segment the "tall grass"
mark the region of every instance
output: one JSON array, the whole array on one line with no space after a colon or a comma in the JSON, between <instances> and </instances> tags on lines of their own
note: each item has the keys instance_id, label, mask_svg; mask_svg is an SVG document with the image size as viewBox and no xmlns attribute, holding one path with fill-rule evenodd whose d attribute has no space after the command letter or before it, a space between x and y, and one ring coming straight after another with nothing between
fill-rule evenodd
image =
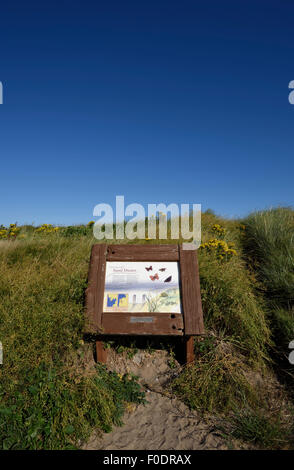
<instances>
[{"instance_id":1,"label":"tall grass","mask_svg":"<svg viewBox=\"0 0 294 470\"><path fill-rule=\"evenodd\" d=\"M288 387L289 395L293 397L294 372L288 361L289 350L288 345L294 338L294 212L292 208L279 207L272 209L253 213L244 220L245 228L243 240L244 253L249 266L255 273L258 280L260 292L263 294L269 314L269 322L274 343L272 354L275 361L275 368L279 377ZM275 433L276 425L272 426L272 432ZM292 444L294 438L292 428ZM249 424L253 421L247 420Z\"/></svg>"},{"instance_id":2,"label":"tall grass","mask_svg":"<svg viewBox=\"0 0 294 470\"><path fill-rule=\"evenodd\" d=\"M247 274L239 255L227 262L222 262L217 259L213 253L200 253L199 258L201 291L205 322L206 329L213 330L218 336L226 338L237 347L254 363L258 365L262 364L263 360L268 358L267 353L267 349L270 342L270 331L266 319L266 311L264 307L264 302L254 294L253 284Z\"/></svg>"},{"instance_id":3,"label":"tall grass","mask_svg":"<svg viewBox=\"0 0 294 470\"><path fill-rule=\"evenodd\" d=\"M249 369L257 370L262 374L267 374L267 368L269 361L267 350L271 341L263 302L254 295L252 283L246 275L246 270L239 256L227 262L223 262L215 258L214 254L200 253L199 259L202 300L206 332L206 340L195 343L196 361L192 366L188 366L172 385L173 390L191 407L203 412L211 412L218 413L231 411L247 403L251 403L256 397L257 392L247 378L246 373Z\"/></svg>"},{"instance_id":4,"label":"tall grass","mask_svg":"<svg viewBox=\"0 0 294 470\"><path fill-rule=\"evenodd\" d=\"M288 416L283 423L275 419L275 414L268 410L268 404L275 400L272 389L268 386L272 376L271 361L269 355L270 349L273 345L274 334L270 308L260 289L262 285L263 273L255 277L252 265L248 271L249 262L256 268L255 258L247 257L244 261L243 248L248 236L247 221L245 232L243 223L236 221L227 221L217 218L212 214L205 214L203 222L203 242L209 241L216 223L220 226L213 231L219 231L219 236L213 235L229 244L233 243L237 254L230 259L218 255L215 250L199 250L199 258L201 289L206 332L204 341L195 343L196 362L184 368L183 373L172 383L172 388L187 405L202 412L211 412L228 416L232 422L233 436L246 440L264 448L279 448L293 445L293 433L291 429L291 409L286 405L283 412ZM268 254L266 234L260 245L260 250ZM285 282L286 287L283 291L278 287L280 295L288 295L290 284ZM280 310L277 314L285 329L284 310ZM287 320L287 328L291 328L294 324ZM243 409L251 411L243 414L238 411ZM293 238L289 237L285 244L290 243ZM288 236L287 226L284 231Z\"/></svg>"},{"instance_id":5,"label":"tall grass","mask_svg":"<svg viewBox=\"0 0 294 470\"><path fill-rule=\"evenodd\" d=\"M93 370L91 376L86 376L76 367L79 351L83 346L83 306L91 242L91 238L72 240L55 235L42 240L5 242L0 248L0 335L4 351L4 362L0 369L0 448L7 449L55 449L72 447L88 437L91 430L95 427L102 430L109 431L113 423L120 423L125 401L141 402L143 397L135 381L120 377L116 374L111 374L100 368Z\"/></svg>"},{"instance_id":6,"label":"tall grass","mask_svg":"<svg viewBox=\"0 0 294 470\"><path fill-rule=\"evenodd\" d=\"M196 362L184 368L183 373L172 383L172 388L187 405L202 412L229 413L247 404L258 406L260 390L248 379L248 370L254 370L264 377L269 373L268 367L269 363L268 348L271 343L271 334L267 321L267 312L264 301L255 294L255 279L249 275L242 257L241 244L240 240L243 231L238 222L234 221L226 221L210 214L203 214L203 244L198 253L202 301L206 333L206 337L201 342L195 341ZM225 242L226 246L232 246L234 250L234 255L228 258L218 250L218 241ZM210 244L206 244L210 240L214 241Z\"/></svg>"},{"instance_id":7,"label":"tall grass","mask_svg":"<svg viewBox=\"0 0 294 470\"><path fill-rule=\"evenodd\" d=\"M277 208L264 211L256 212L250 215L244 222L246 226L244 241L244 246L247 254L256 270L268 297L272 301L283 307L289 307L294 305L294 211L289 208Z\"/></svg>"},{"instance_id":8,"label":"tall grass","mask_svg":"<svg viewBox=\"0 0 294 470\"><path fill-rule=\"evenodd\" d=\"M272 328L275 335L276 346L281 349L285 349L290 341L294 339L294 211L290 208L277 208L269 210L257 212L250 215L244 222L246 226L243 241L246 256L256 273L272 316Z\"/></svg>"}]
</instances>

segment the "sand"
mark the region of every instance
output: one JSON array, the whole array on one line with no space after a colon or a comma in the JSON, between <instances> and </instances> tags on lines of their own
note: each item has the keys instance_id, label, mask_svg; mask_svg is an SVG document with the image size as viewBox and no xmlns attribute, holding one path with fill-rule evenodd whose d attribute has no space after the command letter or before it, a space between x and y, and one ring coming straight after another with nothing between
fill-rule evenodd
<instances>
[{"instance_id":1,"label":"sand","mask_svg":"<svg viewBox=\"0 0 294 470\"><path fill-rule=\"evenodd\" d=\"M94 432L87 444L82 449L95 450L205 450L245 449L249 447L235 441L229 441L222 434L218 427L219 422L216 417L204 418L195 411L192 411L177 398L168 394L167 383L180 371L180 366L176 361L172 368L169 365L169 358L167 352L161 350L150 353L143 351L138 352L131 360L124 355L118 355L113 350L109 352L107 364L108 368L122 374L128 372L137 375L142 386L146 392L147 405L131 406L123 417L124 425L120 427L114 427L111 433L100 436Z\"/></svg>"}]
</instances>

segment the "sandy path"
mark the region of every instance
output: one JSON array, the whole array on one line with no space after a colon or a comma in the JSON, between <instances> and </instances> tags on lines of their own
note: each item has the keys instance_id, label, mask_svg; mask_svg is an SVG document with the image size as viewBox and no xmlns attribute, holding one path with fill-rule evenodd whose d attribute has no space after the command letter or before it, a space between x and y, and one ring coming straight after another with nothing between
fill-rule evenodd
<instances>
[{"instance_id":1,"label":"sandy path","mask_svg":"<svg viewBox=\"0 0 294 470\"><path fill-rule=\"evenodd\" d=\"M146 398L148 402L146 405L138 405L124 415L124 425L120 427L115 427L111 433L98 437L94 433L84 449L125 450L188 450L242 448L238 443L228 443L217 429L215 422L211 420L205 420L199 416L197 412L191 410L175 397L168 396L165 385L179 369L178 363L174 368L169 368L167 351L157 351L151 354L142 351L137 353L132 360L110 351L107 366L119 373L131 372L139 376L139 380L146 391Z\"/></svg>"}]
</instances>

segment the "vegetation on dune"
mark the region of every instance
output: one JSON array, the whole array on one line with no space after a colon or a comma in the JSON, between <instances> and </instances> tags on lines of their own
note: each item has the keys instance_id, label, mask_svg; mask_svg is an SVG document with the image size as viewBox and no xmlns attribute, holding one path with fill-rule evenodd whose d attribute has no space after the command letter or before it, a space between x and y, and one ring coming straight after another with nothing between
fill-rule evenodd
<instances>
[{"instance_id":1,"label":"vegetation on dune","mask_svg":"<svg viewBox=\"0 0 294 470\"><path fill-rule=\"evenodd\" d=\"M111 373L101 366L92 367L90 375L85 373L85 367L75 367L80 363L88 345L83 342L83 307L91 245L96 241L92 236L93 221L87 225L57 227L47 224L37 227L16 225L0 228L0 336L4 349L4 363L0 370L0 448L52 449L79 446L89 435L93 428L109 431L113 423L120 423L126 402L144 402L144 397L135 378ZM202 215L202 243L198 253L202 298L206 331L205 336L195 343L196 362L184 368L171 385L172 390L189 406L203 412L220 413L232 422L228 434L264 447L279 448L287 446L291 440L291 425L268 408L273 396L268 384L273 376L271 354L274 346L287 353L287 341L294 339L293 318L294 279L293 210L281 208L252 214L245 221L225 220L208 211ZM148 238L137 243L159 243ZM169 238L168 243L178 242Z\"/></svg>"},{"instance_id":2,"label":"vegetation on dune","mask_svg":"<svg viewBox=\"0 0 294 470\"><path fill-rule=\"evenodd\" d=\"M0 248L0 335L4 351L4 363L0 370L0 449L59 449L72 447L87 438L94 427L108 432L111 428L111 424L120 424L125 402L143 402L143 396L135 379L127 376L122 378L99 367L90 377L86 377L73 366L68 366L67 361L70 356L72 363L76 362L83 340L83 306L90 249L92 240L80 240L73 242L57 236L53 239L25 242L13 242Z\"/></svg>"},{"instance_id":3,"label":"vegetation on dune","mask_svg":"<svg viewBox=\"0 0 294 470\"><path fill-rule=\"evenodd\" d=\"M246 366L234 349L229 344L224 341L217 341L212 335L211 340L211 350L203 354L197 355L197 359L194 364L185 367L182 374L172 382L172 388L178 395L188 406L201 412L217 413L231 411L237 404L241 405L246 402L252 402L255 397L254 389L250 385L245 376Z\"/></svg>"},{"instance_id":4,"label":"vegetation on dune","mask_svg":"<svg viewBox=\"0 0 294 470\"><path fill-rule=\"evenodd\" d=\"M256 270L261 281L267 296L271 301L285 307L293 306L294 302L294 211L289 208L277 208L269 210L257 212L250 215L244 222L246 228L243 242L246 254L250 259L252 266Z\"/></svg>"},{"instance_id":5,"label":"vegetation on dune","mask_svg":"<svg viewBox=\"0 0 294 470\"><path fill-rule=\"evenodd\" d=\"M290 341L294 339L294 211L289 208L276 208L266 211L262 211L251 214L244 222L246 225L246 230L243 242L245 253L250 264L256 272L269 309L271 313L272 327L277 348L285 351Z\"/></svg>"},{"instance_id":6,"label":"vegetation on dune","mask_svg":"<svg viewBox=\"0 0 294 470\"><path fill-rule=\"evenodd\" d=\"M248 381L245 373L249 367L258 370L262 373L266 373L269 360L268 353L268 348L271 342L271 337L263 301L254 294L254 280L248 276L241 254L240 238L243 231L236 222L226 221L215 222L216 217L211 214L203 215L203 239L199 252L199 265L202 301L207 336L201 343L195 342L197 358L195 364L184 369L183 374L178 377L173 384L173 388L188 405L201 411L218 412L228 411L242 405L247 401L251 403L257 392ZM224 255L227 249L234 249L234 254L229 256ZM209 244L211 233L216 237L214 242Z\"/></svg>"},{"instance_id":7,"label":"vegetation on dune","mask_svg":"<svg viewBox=\"0 0 294 470\"><path fill-rule=\"evenodd\" d=\"M215 255L199 253L199 261L202 301L205 318L205 325L207 329L215 331L218 336L226 339L240 349L241 352L253 363L260 366L267 357L267 348L270 342L270 333L266 319L266 314L262 300L257 298L254 294L252 281L248 277L240 257L236 257L224 265Z\"/></svg>"},{"instance_id":8,"label":"vegetation on dune","mask_svg":"<svg viewBox=\"0 0 294 470\"><path fill-rule=\"evenodd\" d=\"M285 426L279 412L270 414L269 416L265 414L263 409L252 410L251 408L245 407L244 409L236 410L232 420L232 427L230 431L230 435L235 438L257 445L265 449L269 449L273 450L280 449L288 449L291 444L291 440L293 443L293 429L289 426Z\"/></svg>"},{"instance_id":9,"label":"vegetation on dune","mask_svg":"<svg viewBox=\"0 0 294 470\"><path fill-rule=\"evenodd\" d=\"M293 366L289 364L289 344L294 338L294 211L290 208L279 207L265 211L258 211L247 217L244 221L246 228L242 243L244 251L244 255L250 269L255 272L259 285L259 294L263 296L268 312L268 322L272 335L273 345L271 352L274 362L275 370L279 378L287 387L293 403L294 396L293 392L294 376ZM293 426L288 433L288 438L294 447ZM272 432L276 432L278 422L274 421Z\"/></svg>"},{"instance_id":10,"label":"vegetation on dune","mask_svg":"<svg viewBox=\"0 0 294 470\"><path fill-rule=\"evenodd\" d=\"M271 389L265 385L272 375L272 361L271 352L274 346L282 349L287 354L287 342L294 338L293 295L293 259L294 247L293 212L289 209L277 209L252 215L243 222L219 220L211 213L203 215L203 240L199 252L200 277L203 309L207 334L203 342L194 344L197 357L195 364L185 367L183 373L172 383L172 388L189 406L202 412L229 413L235 431L232 435L241 437L264 447L280 448L284 446L294 446L292 422L293 418L293 410L290 405L285 408L286 421L282 418L276 419L277 411L268 410L268 404L273 398ZM254 371L261 380L253 381L248 379L248 372ZM234 249L233 255L226 256L227 249ZM247 409L245 414L239 414L238 410ZM256 426L256 435L253 440L254 428L253 422ZM210 239L213 232L215 239Z\"/></svg>"},{"instance_id":11,"label":"vegetation on dune","mask_svg":"<svg viewBox=\"0 0 294 470\"><path fill-rule=\"evenodd\" d=\"M134 377L125 376L121 377L117 374L108 372L105 368L97 366L97 373L90 378L65 369L62 365L49 366L49 364L41 363L38 367L23 370L24 375L14 384L9 393L2 383L0 387L0 396L3 400L0 408L1 442L3 449L73 449L88 437L93 428L98 428L106 432L110 432L113 424L120 425L126 402L144 403L144 395Z\"/></svg>"}]
</instances>

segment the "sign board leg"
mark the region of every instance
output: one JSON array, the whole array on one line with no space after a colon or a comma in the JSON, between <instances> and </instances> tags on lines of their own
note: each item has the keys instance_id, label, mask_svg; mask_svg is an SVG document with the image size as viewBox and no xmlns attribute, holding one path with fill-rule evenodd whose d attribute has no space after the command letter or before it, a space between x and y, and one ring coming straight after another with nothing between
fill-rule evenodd
<instances>
[{"instance_id":1,"label":"sign board leg","mask_svg":"<svg viewBox=\"0 0 294 470\"><path fill-rule=\"evenodd\" d=\"M104 365L107 361L107 351L104 349L102 340L97 340L96 343L96 361L99 362L104 363Z\"/></svg>"},{"instance_id":2,"label":"sign board leg","mask_svg":"<svg viewBox=\"0 0 294 470\"><path fill-rule=\"evenodd\" d=\"M186 363L190 363L194 361L195 360L194 345L194 341L195 337L193 336L191 336L186 339Z\"/></svg>"}]
</instances>

